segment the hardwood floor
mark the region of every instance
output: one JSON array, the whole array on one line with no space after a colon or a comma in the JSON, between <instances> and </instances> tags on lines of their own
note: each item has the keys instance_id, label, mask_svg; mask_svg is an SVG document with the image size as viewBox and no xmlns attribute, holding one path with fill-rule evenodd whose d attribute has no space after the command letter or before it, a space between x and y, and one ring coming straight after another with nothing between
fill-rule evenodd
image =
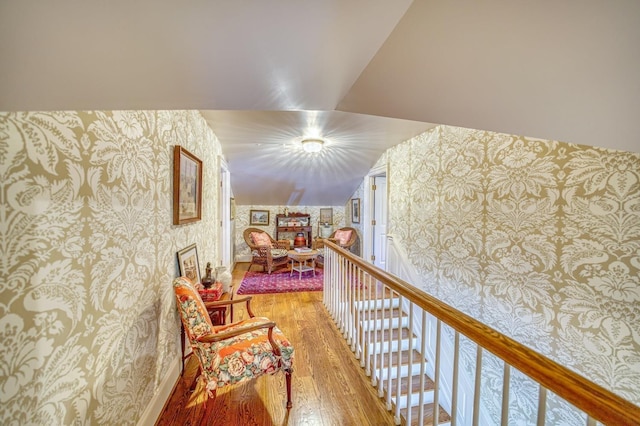
<instances>
[{"instance_id":1,"label":"hardwood floor","mask_svg":"<svg viewBox=\"0 0 640 426\"><path fill-rule=\"evenodd\" d=\"M298 292L260 295L254 295L251 304L254 315L270 317L295 346L295 356L292 389L293 409L286 411L285 375L263 376L253 381L219 389L216 397L205 405L206 397L199 383L193 392L189 391L197 370L197 360L193 357L189 358L185 372L179 380L156 425L160 426L175 425L307 425L394 425L393 418L373 387L322 304L322 292ZM239 264L233 274L234 289L237 289L248 264ZM235 309L234 320L246 318L245 308Z\"/></svg>"}]
</instances>

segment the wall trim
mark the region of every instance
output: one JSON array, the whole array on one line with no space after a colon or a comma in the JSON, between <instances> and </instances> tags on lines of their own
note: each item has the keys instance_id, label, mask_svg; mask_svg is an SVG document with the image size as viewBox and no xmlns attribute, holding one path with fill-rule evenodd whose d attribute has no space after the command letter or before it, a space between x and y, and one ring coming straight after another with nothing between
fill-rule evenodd
<instances>
[{"instance_id":1,"label":"wall trim","mask_svg":"<svg viewBox=\"0 0 640 426\"><path fill-rule=\"evenodd\" d=\"M166 375L165 375L151 400L142 414L137 424L139 426L143 426L155 424L172 392L180 376L180 372L181 362L177 357L171 364Z\"/></svg>"},{"instance_id":2,"label":"wall trim","mask_svg":"<svg viewBox=\"0 0 640 426\"><path fill-rule=\"evenodd\" d=\"M365 261L373 264L371 259L373 242L372 227L371 223L373 210L372 199L372 192L371 185L373 184L375 177L383 175L388 178L389 173L386 160L385 162L376 166L371 168L363 180L363 189L361 209L361 227L360 227L362 235L361 246L361 256ZM388 197L389 185L387 185L387 212L388 210Z\"/></svg>"}]
</instances>

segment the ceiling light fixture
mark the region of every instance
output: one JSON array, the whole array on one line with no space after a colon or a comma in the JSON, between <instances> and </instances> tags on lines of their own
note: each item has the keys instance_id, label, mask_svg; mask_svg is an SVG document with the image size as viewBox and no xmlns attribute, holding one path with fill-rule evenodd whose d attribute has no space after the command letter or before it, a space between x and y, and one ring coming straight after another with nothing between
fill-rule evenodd
<instances>
[{"instance_id":1,"label":"ceiling light fixture","mask_svg":"<svg viewBox=\"0 0 640 426\"><path fill-rule=\"evenodd\" d=\"M302 147L305 152L311 153L315 153L319 152L323 149L324 141L320 139L305 139L301 141Z\"/></svg>"}]
</instances>

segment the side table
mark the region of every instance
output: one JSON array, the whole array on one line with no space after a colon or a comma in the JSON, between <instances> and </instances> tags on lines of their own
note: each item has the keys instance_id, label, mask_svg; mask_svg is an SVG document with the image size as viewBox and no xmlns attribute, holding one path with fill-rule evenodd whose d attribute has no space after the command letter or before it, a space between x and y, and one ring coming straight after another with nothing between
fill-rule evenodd
<instances>
[{"instance_id":1,"label":"side table","mask_svg":"<svg viewBox=\"0 0 640 426\"><path fill-rule=\"evenodd\" d=\"M292 276L294 271L299 273L299 279L301 279L303 272L313 272L313 276L315 276L315 260L319 253L317 250L312 250L303 252L299 252L295 250L291 250L288 252L288 256L291 261L291 267L290 276ZM307 264L308 261L311 261L311 265ZM296 262L298 263L296 266Z\"/></svg>"},{"instance_id":2,"label":"side table","mask_svg":"<svg viewBox=\"0 0 640 426\"><path fill-rule=\"evenodd\" d=\"M211 321L214 326L221 325L226 325L227 311L230 306L226 305L224 306L207 307L207 311L210 317ZM231 293L225 291L218 300L223 301L231 299Z\"/></svg>"}]
</instances>

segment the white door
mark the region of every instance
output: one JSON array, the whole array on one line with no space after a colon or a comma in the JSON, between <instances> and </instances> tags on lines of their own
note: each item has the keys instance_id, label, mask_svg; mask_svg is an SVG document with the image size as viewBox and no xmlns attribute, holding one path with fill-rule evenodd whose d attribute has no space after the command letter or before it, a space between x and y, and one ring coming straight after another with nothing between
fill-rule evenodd
<instances>
[{"instance_id":1,"label":"white door","mask_svg":"<svg viewBox=\"0 0 640 426\"><path fill-rule=\"evenodd\" d=\"M232 267L231 256L231 249L233 242L233 238L231 234L230 201L231 196L230 183L230 174L226 162L221 158L220 165L220 195L219 206L220 210L219 214L220 220L220 266L226 266L230 271Z\"/></svg>"},{"instance_id":2,"label":"white door","mask_svg":"<svg viewBox=\"0 0 640 426\"><path fill-rule=\"evenodd\" d=\"M373 245L374 265L386 270L386 245L387 223L387 186L386 175L373 176L372 195L373 204L372 225Z\"/></svg>"}]
</instances>

